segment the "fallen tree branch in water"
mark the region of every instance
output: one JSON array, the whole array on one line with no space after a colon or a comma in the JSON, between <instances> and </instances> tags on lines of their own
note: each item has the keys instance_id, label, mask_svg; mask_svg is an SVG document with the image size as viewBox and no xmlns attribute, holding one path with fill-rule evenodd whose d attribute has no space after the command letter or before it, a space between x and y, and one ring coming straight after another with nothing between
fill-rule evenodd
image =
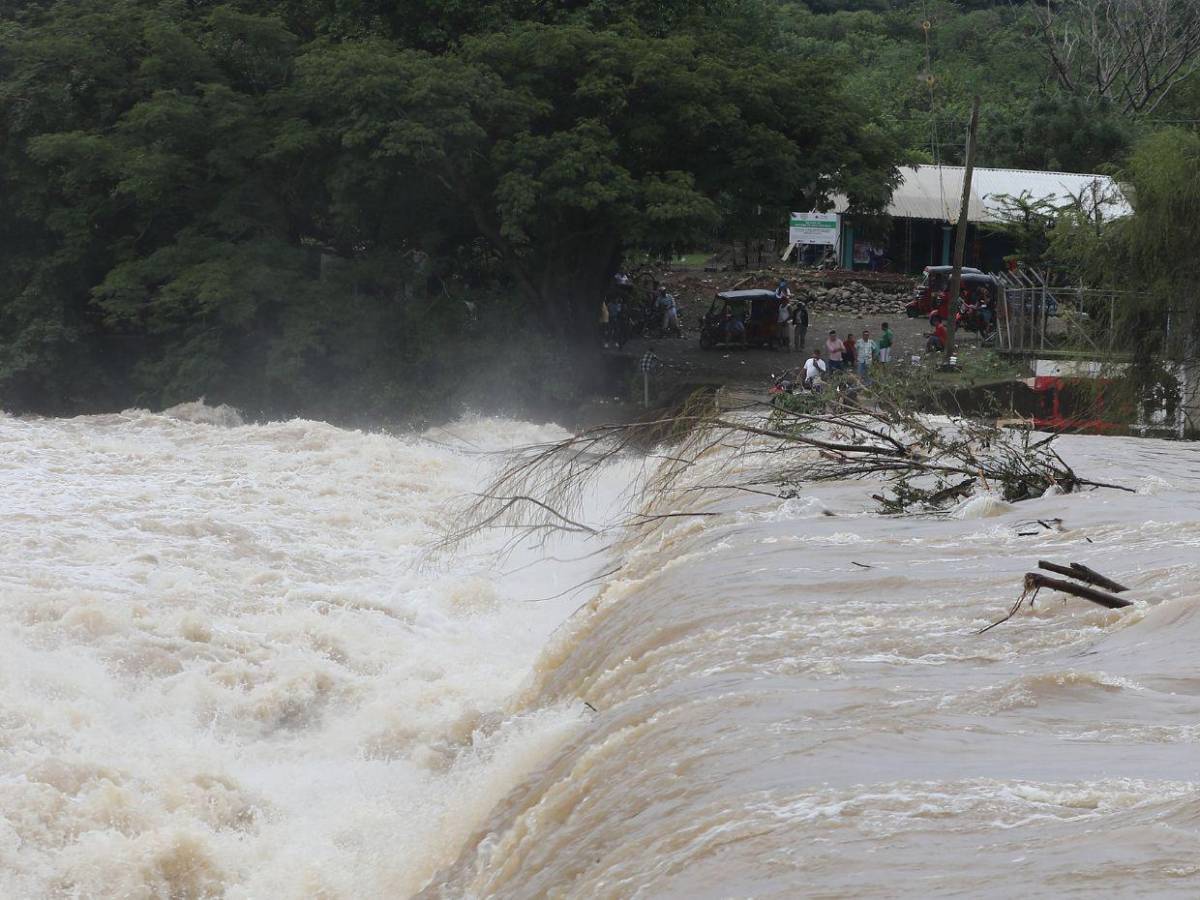
<instances>
[{"instance_id":1,"label":"fallen tree branch in water","mask_svg":"<svg viewBox=\"0 0 1200 900\"><path fill-rule=\"evenodd\" d=\"M1002 618L979 630L976 634L980 635L1008 621L1015 616L1024 602L1028 597L1031 607L1036 596L1037 591L1035 588L1032 592L1027 587L1018 598L1007 614Z\"/></svg>"},{"instance_id":2,"label":"fallen tree branch in water","mask_svg":"<svg viewBox=\"0 0 1200 900\"><path fill-rule=\"evenodd\" d=\"M1098 487L1115 487L1080 476L1053 448L1053 437L1031 440L1029 433L998 429L993 423L961 417L933 418L899 402L877 397L869 403L838 397L822 409L776 407L756 401L737 406L720 405L713 393L696 394L671 414L642 422L602 425L558 441L516 450L486 490L466 502L436 549L447 550L492 527L602 535L607 528L645 530L663 526L670 519L707 515L689 510L695 498L713 489L754 491L786 499L815 483L876 478L890 490L873 494L886 514L940 513L978 490L993 492L1010 502ZM622 469L617 503L625 504L606 524L585 522L587 489L616 471L609 465L619 459L639 467L634 474Z\"/></svg>"},{"instance_id":3,"label":"fallen tree branch in water","mask_svg":"<svg viewBox=\"0 0 1200 900\"><path fill-rule=\"evenodd\" d=\"M1129 589L1091 569L1078 563L1072 563L1067 567L1043 560L1038 560L1038 567L1047 571L1066 576L1119 594Z\"/></svg>"},{"instance_id":4,"label":"fallen tree branch in water","mask_svg":"<svg viewBox=\"0 0 1200 900\"><path fill-rule=\"evenodd\" d=\"M1026 589L1037 589L1046 588L1055 590L1088 600L1092 602L1110 609L1121 609L1133 605L1132 601L1117 596L1097 589L1049 577L1036 572L1030 572L1025 575L1025 583Z\"/></svg>"},{"instance_id":5,"label":"fallen tree branch in water","mask_svg":"<svg viewBox=\"0 0 1200 900\"><path fill-rule=\"evenodd\" d=\"M1132 601L1091 587L1050 577L1037 572L1029 572L1024 576L1022 593L1006 616L975 633L982 634L1011 619L1018 611L1027 598L1031 607L1039 591L1045 588L1085 599L1109 609L1122 609L1133 605ZM1128 591L1125 587L1085 566L1073 562L1069 567L1039 559L1038 567L1094 584L1101 584L1119 592Z\"/></svg>"},{"instance_id":6,"label":"fallen tree branch in water","mask_svg":"<svg viewBox=\"0 0 1200 900\"><path fill-rule=\"evenodd\" d=\"M1074 573L1073 577L1106 589L1115 593L1122 593L1130 589L1079 563L1071 563L1070 567Z\"/></svg>"}]
</instances>

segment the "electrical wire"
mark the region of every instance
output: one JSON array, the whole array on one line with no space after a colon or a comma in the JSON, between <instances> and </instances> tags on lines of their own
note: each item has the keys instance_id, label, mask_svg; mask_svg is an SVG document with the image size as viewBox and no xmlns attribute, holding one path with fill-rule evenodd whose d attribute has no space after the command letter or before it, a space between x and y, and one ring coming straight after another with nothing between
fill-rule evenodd
<instances>
[{"instance_id":1,"label":"electrical wire","mask_svg":"<svg viewBox=\"0 0 1200 900\"><path fill-rule=\"evenodd\" d=\"M944 181L944 174L941 155L941 144L938 129L938 117L936 87L936 80L932 68L932 54L931 33L933 24L928 12L928 4L923 4L923 19L921 26L924 35L925 53L925 79L929 94L930 132L930 144L931 154L938 173L940 208L949 220Z\"/></svg>"}]
</instances>

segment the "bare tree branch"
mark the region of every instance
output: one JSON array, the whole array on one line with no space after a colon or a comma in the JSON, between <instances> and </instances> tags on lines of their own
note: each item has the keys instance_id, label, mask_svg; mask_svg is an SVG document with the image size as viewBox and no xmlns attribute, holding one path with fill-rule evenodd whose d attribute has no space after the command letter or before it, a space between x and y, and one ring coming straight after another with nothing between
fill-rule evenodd
<instances>
[{"instance_id":1,"label":"bare tree branch","mask_svg":"<svg viewBox=\"0 0 1200 900\"><path fill-rule=\"evenodd\" d=\"M604 525L583 521L587 490L620 459L641 461L642 475L624 486L624 511L611 527L648 533L674 519L713 516L696 505L707 492L734 490L793 497L807 484L850 479L880 479L891 493L874 495L885 513L939 512L979 489L996 492L1012 503L1041 496L1052 488L1066 493L1096 487L1131 489L1083 478L1058 454L1049 440L963 416L935 419L915 412L911 405L875 397L869 405L840 397L819 410L772 408L756 402L735 408L718 408L709 396L687 402L675 415L648 423L600 426L565 439L515 452L485 492L468 499L438 547L451 549L485 531L504 526L545 540L555 532L604 534Z\"/></svg>"},{"instance_id":2,"label":"bare tree branch","mask_svg":"<svg viewBox=\"0 0 1200 900\"><path fill-rule=\"evenodd\" d=\"M1200 69L1200 3L1191 0L1047 0L1044 5L1035 7L1033 14L1049 62L1057 80L1066 91L1086 99L1111 101L1128 114L1150 114L1181 81Z\"/></svg>"}]
</instances>

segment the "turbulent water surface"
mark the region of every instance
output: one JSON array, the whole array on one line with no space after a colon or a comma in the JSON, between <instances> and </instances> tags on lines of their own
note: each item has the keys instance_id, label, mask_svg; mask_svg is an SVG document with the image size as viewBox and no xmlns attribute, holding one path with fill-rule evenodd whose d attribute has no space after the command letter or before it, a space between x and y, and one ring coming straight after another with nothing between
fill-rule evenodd
<instances>
[{"instance_id":1,"label":"turbulent water surface","mask_svg":"<svg viewBox=\"0 0 1200 900\"><path fill-rule=\"evenodd\" d=\"M977 497L948 519L888 519L873 514L868 483L829 484L792 500L714 493L693 501L705 518L675 518L649 536L566 540L495 555L505 534L418 566L456 498L485 484L500 448L557 436L557 429L479 419L409 439L351 432L307 421L245 427L230 412L200 407L53 421L0 417L0 897L43 897L655 897L1200 895L1200 447L1114 438L1063 438L1061 452L1081 471L1139 488L1043 498L1014 507ZM1084 562L1131 585L1137 606L1117 612L1051 597L983 636L974 632L1005 613L1037 558ZM639 464L610 468L586 512L593 524L609 520ZM588 595L568 588L621 564Z\"/></svg>"}]
</instances>

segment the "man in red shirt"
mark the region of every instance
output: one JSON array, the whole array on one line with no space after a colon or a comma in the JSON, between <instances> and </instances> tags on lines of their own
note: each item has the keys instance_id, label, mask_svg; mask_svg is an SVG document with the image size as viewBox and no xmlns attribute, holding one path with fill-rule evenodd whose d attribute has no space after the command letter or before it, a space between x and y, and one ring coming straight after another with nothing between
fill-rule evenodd
<instances>
[{"instance_id":1,"label":"man in red shirt","mask_svg":"<svg viewBox=\"0 0 1200 900\"><path fill-rule=\"evenodd\" d=\"M848 370L854 370L857 359L856 355L857 353L856 342L852 332L848 332L843 342L844 347L843 362L843 366Z\"/></svg>"},{"instance_id":2,"label":"man in red shirt","mask_svg":"<svg viewBox=\"0 0 1200 900\"><path fill-rule=\"evenodd\" d=\"M938 352L944 350L948 337L944 323L940 317L936 317L934 331L929 336L926 347L929 352Z\"/></svg>"}]
</instances>

